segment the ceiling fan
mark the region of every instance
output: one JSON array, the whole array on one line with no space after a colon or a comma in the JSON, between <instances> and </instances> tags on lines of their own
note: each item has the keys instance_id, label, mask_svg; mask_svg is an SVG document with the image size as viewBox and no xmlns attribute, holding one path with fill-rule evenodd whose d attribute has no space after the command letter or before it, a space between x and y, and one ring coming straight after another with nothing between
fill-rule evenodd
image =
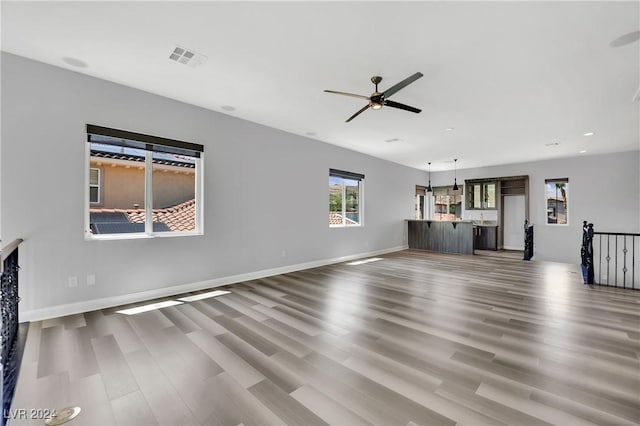
<instances>
[{"instance_id":1,"label":"ceiling fan","mask_svg":"<svg viewBox=\"0 0 640 426\"><path fill-rule=\"evenodd\" d=\"M421 109L386 99L400 90L423 76L423 73L417 72L391 87L383 92L378 92L378 84L382 81L382 77L378 76L371 77L371 81L375 86L375 90L369 97L351 93L329 90L324 90L324 92L337 94L364 99L368 101L368 104L347 119L346 122L349 122L369 108L376 110L386 106L405 110L416 113L420 113Z\"/></svg>"}]
</instances>

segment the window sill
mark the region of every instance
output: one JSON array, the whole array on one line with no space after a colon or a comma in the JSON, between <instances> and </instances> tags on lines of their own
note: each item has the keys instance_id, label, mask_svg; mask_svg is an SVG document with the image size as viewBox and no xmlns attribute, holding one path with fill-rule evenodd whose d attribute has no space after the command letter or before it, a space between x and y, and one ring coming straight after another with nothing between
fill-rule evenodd
<instances>
[{"instance_id":1,"label":"window sill","mask_svg":"<svg viewBox=\"0 0 640 426\"><path fill-rule=\"evenodd\" d=\"M138 233L116 234L101 234L97 235L91 234L85 234L85 241L102 241L125 240L147 239L179 237L200 236L205 234L202 232L168 232L166 233L160 233L152 234Z\"/></svg>"},{"instance_id":2,"label":"window sill","mask_svg":"<svg viewBox=\"0 0 640 426\"><path fill-rule=\"evenodd\" d=\"M360 224L357 225L329 225L329 227L330 229L335 228L360 228L364 226Z\"/></svg>"}]
</instances>

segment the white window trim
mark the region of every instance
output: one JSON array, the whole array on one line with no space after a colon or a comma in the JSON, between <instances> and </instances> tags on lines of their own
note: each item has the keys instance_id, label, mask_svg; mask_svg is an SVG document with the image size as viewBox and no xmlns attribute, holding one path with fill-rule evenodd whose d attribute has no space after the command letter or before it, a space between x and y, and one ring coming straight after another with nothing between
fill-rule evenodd
<instances>
[{"instance_id":1,"label":"white window trim","mask_svg":"<svg viewBox=\"0 0 640 426\"><path fill-rule=\"evenodd\" d=\"M84 183L85 187L84 218L84 240L89 241L112 240L145 239L158 237L162 238L173 237L196 236L204 235L204 220L203 216L204 196L204 174L202 165L204 161L204 152L200 152L200 157L195 159L195 210L196 222L194 231L153 232L152 215L152 208L147 208L153 206L152 199L152 179L149 179L147 173L152 174L152 151L146 152L145 165L145 205L146 209L145 232L135 233L92 234L90 230L90 206L97 204L90 201L90 193L89 189L90 175L91 143L85 143L85 170ZM100 172L100 180L102 176Z\"/></svg>"},{"instance_id":2,"label":"white window trim","mask_svg":"<svg viewBox=\"0 0 640 426\"><path fill-rule=\"evenodd\" d=\"M358 187L359 192L358 215L359 220L358 224L348 225L346 223L346 187L343 183L342 188L342 210L341 214L343 223L341 224L329 224L329 228L357 228L364 227L364 217L363 213L364 199L364 179L360 179ZM342 178L344 182L345 178Z\"/></svg>"},{"instance_id":3,"label":"white window trim","mask_svg":"<svg viewBox=\"0 0 640 426\"><path fill-rule=\"evenodd\" d=\"M544 209L544 222L546 226L555 227L567 227L570 225L569 204L570 203L569 188L567 187L567 198L566 219L566 223L548 223L548 213L547 200L546 185L555 181L560 181L566 179L567 186L569 184L569 178L564 178L560 179L545 179L543 189Z\"/></svg>"}]
</instances>

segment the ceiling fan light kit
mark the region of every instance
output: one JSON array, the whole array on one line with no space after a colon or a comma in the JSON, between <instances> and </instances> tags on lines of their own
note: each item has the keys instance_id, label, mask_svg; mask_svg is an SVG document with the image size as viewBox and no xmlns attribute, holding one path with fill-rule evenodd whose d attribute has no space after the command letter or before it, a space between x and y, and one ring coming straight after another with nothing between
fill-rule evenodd
<instances>
[{"instance_id":1,"label":"ceiling fan light kit","mask_svg":"<svg viewBox=\"0 0 640 426\"><path fill-rule=\"evenodd\" d=\"M369 97L352 93L329 90L325 90L325 92L364 99L368 100L368 104L347 119L346 122L349 122L366 110L370 108L376 110L380 110L383 106L387 106L416 113L420 113L421 109L386 99L400 90L423 76L423 73L417 72L391 87L383 92L379 92L378 88L378 84L382 81L382 77L378 76L374 76L370 79L375 86L375 90Z\"/></svg>"}]
</instances>

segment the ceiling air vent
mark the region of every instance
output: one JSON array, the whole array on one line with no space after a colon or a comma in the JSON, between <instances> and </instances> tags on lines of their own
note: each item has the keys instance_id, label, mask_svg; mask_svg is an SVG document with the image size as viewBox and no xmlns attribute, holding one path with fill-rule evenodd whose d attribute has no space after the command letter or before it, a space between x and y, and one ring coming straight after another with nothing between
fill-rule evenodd
<instances>
[{"instance_id":1,"label":"ceiling air vent","mask_svg":"<svg viewBox=\"0 0 640 426\"><path fill-rule=\"evenodd\" d=\"M207 58L205 55L195 52L195 51L178 46L177 45L171 54L170 53L169 59L189 66L194 68L206 62Z\"/></svg>"}]
</instances>

